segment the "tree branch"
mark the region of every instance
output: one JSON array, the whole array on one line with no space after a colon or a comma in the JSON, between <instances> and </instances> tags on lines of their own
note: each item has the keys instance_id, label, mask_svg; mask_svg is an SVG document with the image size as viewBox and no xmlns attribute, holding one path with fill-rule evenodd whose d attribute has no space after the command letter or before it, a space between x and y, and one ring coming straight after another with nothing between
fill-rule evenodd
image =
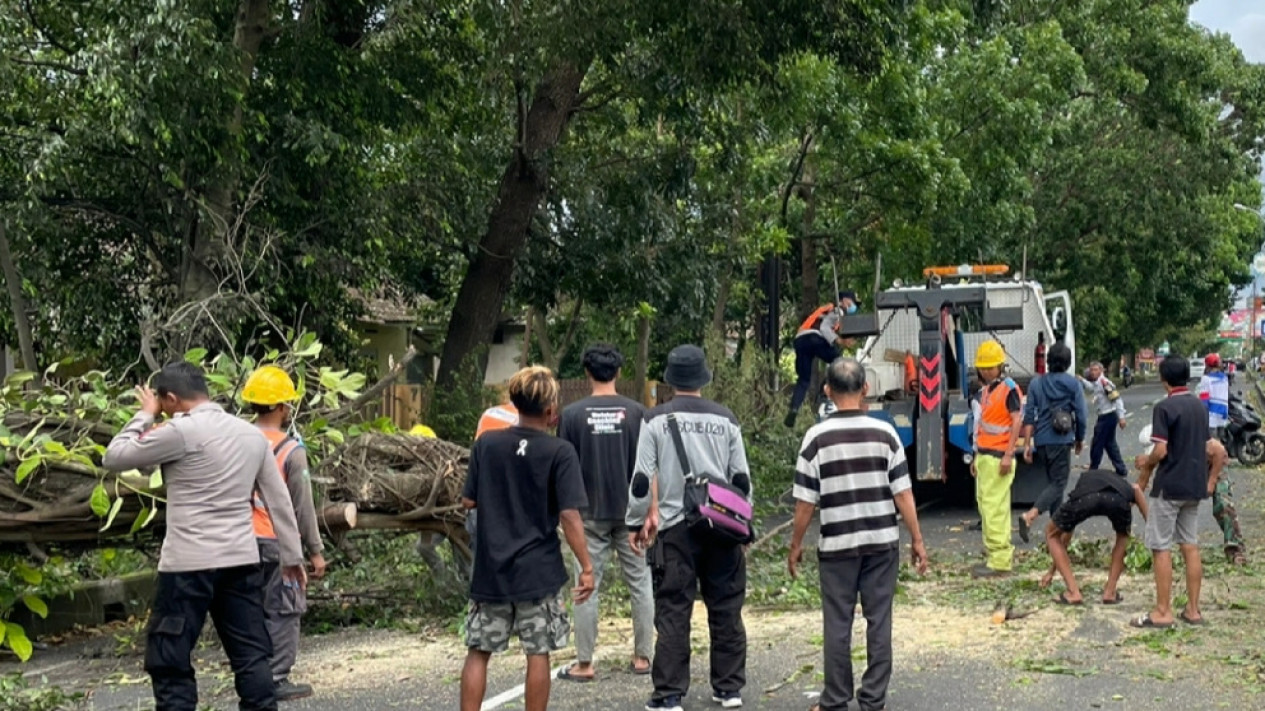
<instances>
[{"instance_id":1,"label":"tree branch","mask_svg":"<svg viewBox=\"0 0 1265 711\"><path fill-rule=\"evenodd\" d=\"M417 354L416 349L411 346L387 374L374 385L353 400L344 404L327 416L327 422L334 423L357 412L389 388L406 369Z\"/></svg>"}]
</instances>

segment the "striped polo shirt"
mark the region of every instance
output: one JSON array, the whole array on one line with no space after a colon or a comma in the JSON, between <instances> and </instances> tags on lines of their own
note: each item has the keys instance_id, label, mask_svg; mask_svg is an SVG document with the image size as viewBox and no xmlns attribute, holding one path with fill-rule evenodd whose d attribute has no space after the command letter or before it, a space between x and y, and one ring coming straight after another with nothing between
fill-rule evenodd
<instances>
[{"instance_id":1,"label":"striped polo shirt","mask_svg":"<svg viewBox=\"0 0 1265 711\"><path fill-rule=\"evenodd\" d=\"M899 546L899 531L894 497L912 487L904 450L897 434L889 423L870 417L864 411L844 411L833 414L806 432L798 460L793 493L797 500L819 507L821 524L820 557L828 559L863 556L894 549Z\"/></svg>"}]
</instances>

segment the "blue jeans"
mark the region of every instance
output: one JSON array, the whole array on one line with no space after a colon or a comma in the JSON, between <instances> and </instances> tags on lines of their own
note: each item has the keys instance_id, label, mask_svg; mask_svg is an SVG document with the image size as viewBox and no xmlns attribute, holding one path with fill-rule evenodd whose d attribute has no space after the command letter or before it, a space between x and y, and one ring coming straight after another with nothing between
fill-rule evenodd
<instances>
[{"instance_id":1,"label":"blue jeans","mask_svg":"<svg viewBox=\"0 0 1265 711\"><path fill-rule=\"evenodd\" d=\"M797 413L805 399L812 379L815 360L820 359L829 364L839 357L839 351L823 337L816 333L807 333L794 339L793 344L795 355L795 367L797 379L790 407L791 413Z\"/></svg>"},{"instance_id":2,"label":"blue jeans","mask_svg":"<svg viewBox=\"0 0 1265 711\"><path fill-rule=\"evenodd\" d=\"M1117 433L1119 422L1119 416L1115 411L1105 414L1100 414L1096 420L1091 447L1090 469L1098 469L1105 451L1110 460L1116 473L1122 476L1126 476L1128 472L1120 452L1117 440Z\"/></svg>"}]
</instances>

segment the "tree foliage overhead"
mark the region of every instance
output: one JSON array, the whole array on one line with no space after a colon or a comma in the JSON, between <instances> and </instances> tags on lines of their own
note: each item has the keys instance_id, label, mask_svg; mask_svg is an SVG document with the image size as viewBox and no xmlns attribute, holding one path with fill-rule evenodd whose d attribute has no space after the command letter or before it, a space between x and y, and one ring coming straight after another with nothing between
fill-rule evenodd
<instances>
[{"instance_id":1,"label":"tree foliage overhead","mask_svg":"<svg viewBox=\"0 0 1265 711\"><path fill-rule=\"evenodd\" d=\"M780 256L785 330L832 288L831 254L842 282L868 292L880 253L887 277L913 278L926 265L982 260L1018 263L1026 249L1031 275L1074 294L1082 350L1102 358L1209 323L1225 306L1262 234L1258 218L1233 206L1258 207L1261 137L1265 132L1265 74L1222 37L1190 25L1184 0L1009 1L919 0L624 2L373 0L249 0L153 4L128 0L0 0L0 206L44 365L71 354L116 367L181 354L195 341L230 351L288 328L310 328L345 357L359 345L349 325L361 308L348 288L429 297L447 323L439 377L450 379L492 336L501 318L537 312L552 338L635 340L636 320L653 314L650 360L710 330L744 339L754 333L765 309L758 278ZM579 349L552 348L560 364L572 368Z\"/></svg>"}]
</instances>

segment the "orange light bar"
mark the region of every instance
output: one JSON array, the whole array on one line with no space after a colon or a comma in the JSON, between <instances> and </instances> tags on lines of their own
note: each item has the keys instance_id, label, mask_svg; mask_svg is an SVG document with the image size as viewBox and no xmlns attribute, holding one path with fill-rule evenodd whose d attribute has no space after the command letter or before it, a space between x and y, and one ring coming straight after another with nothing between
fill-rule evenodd
<instances>
[{"instance_id":1,"label":"orange light bar","mask_svg":"<svg viewBox=\"0 0 1265 711\"><path fill-rule=\"evenodd\" d=\"M964 264L957 266L928 267L923 270L923 277L929 277L936 275L943 277L966 276L1005 275L1010 271L1009 265L968 265Z\"/></svg>"}]
</instances>

